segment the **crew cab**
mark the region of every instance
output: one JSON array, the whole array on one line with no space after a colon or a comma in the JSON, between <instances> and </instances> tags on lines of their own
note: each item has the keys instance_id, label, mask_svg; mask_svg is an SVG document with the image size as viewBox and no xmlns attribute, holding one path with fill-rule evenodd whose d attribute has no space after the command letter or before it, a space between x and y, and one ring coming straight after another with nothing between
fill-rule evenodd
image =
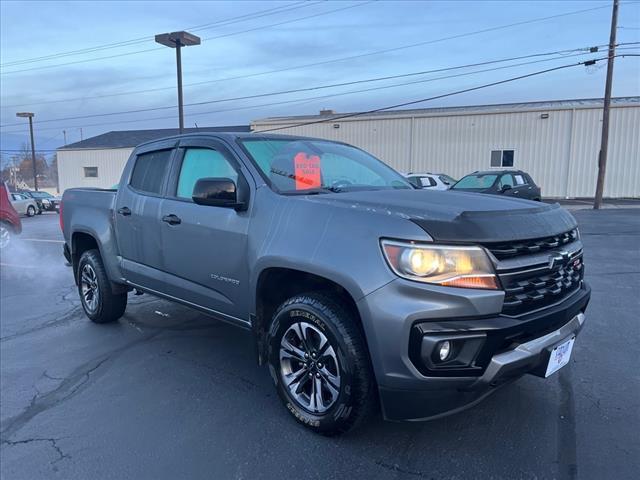
<instances>
[{"instance_id":1,"label":"crew cab","mask_svg":"<svg viewBox=\"0 0 640 480\"><path fill-rule=\"evenodd\" d=\"M559 206L505 197L450 191L415 190L401 175L360 148L321 139L253 133L206 133L177 136L139 145L132 153L116 190L66 189L61 210L65 257L72 266L84 312L94 323L116 322L125 312L128 293L134 289L186 305L252 332L258 364L267 364L278 395L295 420L325 436L345 432L369 417L378 407L388 420L427 420L460 411L526 373L547 377L568 363L576 337L583 326L591 288L584 282L583 250L575 218Z\"/></svg>"}]
</instances>

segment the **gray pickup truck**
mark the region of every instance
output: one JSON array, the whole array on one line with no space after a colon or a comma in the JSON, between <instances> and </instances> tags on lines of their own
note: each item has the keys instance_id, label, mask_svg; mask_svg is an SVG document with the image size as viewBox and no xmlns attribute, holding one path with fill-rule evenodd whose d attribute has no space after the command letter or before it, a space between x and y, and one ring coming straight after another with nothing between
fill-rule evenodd
<instances>
[{"instance_id":1,"label":"gray pickup truck","mask_svg":"<svg viewBox=\"0 0 640 480\"><path fill-rule=\"evenodd\" d=\"M187 305L252 332L259 364L267 364L280 398L296 420L315 431L327 435L345 432L379 409L388 420L427 420L463 410L527 372L545 378L568 363L591 293L584 280L583 249L575 219L560 206L480 194L416 190L398 173L364 151L349 145L320 139L262 134L202 134L177 136L143 144L132 153L117 190L69 189L64 194L61 211L65 257L72 267L85 313L95 323L114 322L125 312L128 292L138 290Z\"/></svg>"}]
</instances>

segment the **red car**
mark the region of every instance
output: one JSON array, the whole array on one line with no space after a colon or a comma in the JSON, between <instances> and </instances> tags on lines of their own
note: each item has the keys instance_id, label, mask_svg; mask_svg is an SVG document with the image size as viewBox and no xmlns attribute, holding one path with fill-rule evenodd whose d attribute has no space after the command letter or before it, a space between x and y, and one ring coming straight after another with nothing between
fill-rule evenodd
<instances>
[{"instance_id":1,"label":"red car","mask_svg":"<svg viewBox=\"0 0 640 480\"><path fill-rule=\"evenodd\" d=\"M8 188L4 182L0 182L0 249L6 248L9 244L13 235L20 234L22 229L21 221L19 215L10 202L8 195Z\"/></svg>"}]
</instances>

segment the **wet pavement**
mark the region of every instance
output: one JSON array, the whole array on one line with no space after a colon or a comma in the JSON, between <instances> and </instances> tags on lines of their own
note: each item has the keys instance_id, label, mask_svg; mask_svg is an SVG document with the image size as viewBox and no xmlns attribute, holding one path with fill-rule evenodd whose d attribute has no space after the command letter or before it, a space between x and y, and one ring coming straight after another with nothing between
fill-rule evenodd
<instances>
[{"instance_id":1,"label":"wet pavement","mask_svg":"<svg viewBox=\"0 0 640 480\"><path fill-rule=\"evenodd\" d=\"M61 237L55 213L24 219L24 230L12 249L1 253L0 264L0 474L3 479L200 478L319 478L415 479L424 478L554 478L567 479L638 478L640 467L640 325L640 214L635 209L575 210L583 237L588 280L594 290L585 328L575 344L571 363L546 381L530 375L501 390L470 410L441 420L415 424L387 423L376 417L367 426L339 438L320 438L297 425L280 403L265 368L256 366L249 333L180 306L146 295L132 296L125 316L115 325L94 325L83 315L70 269L63 264Z\"/></svg>"}]
</instances>

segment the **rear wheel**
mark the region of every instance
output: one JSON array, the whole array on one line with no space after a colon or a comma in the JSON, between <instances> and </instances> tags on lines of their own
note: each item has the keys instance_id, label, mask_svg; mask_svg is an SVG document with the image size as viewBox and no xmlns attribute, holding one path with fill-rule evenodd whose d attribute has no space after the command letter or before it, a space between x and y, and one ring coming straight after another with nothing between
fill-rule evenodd
<instances>
[{"instance_id":1,"label":"rear wheel","mask_svg":"<svg viewBox=\"0 0 640 480\"><path fill-rule=\"evenodd\" d=\"M34 206L33 205L29 205L26 212L28 217L31 217L35 215L36 214L36 210Z\"/></svg>"},{"instance_id":2,"label":"rear wheel","mask_svg":"<svg viewBox=\"0 0 640 480\"><path fill-rule=\"evenodd\" d=\"M83 253L80 259L78 267L78 289L82 305L86 315L95 323L105 323L117 321L124 314L127 303L127 293L117 294L112 293L111 284L107 276L98 250L93 249Z\"/></svg>"},{"instance_id":3,"label":"rear wheel","mask_svg":"<svg viewBox=\"0 0 640 480\"><path fill-rule=\"evenodd\" d=\"M310 293L289 298L277 311L270 328L269 349L270 370L279 395L288 410L298 422L318 433L326 435L334 435L346 432L360 423L372 413L376 403L375 384L364 339L356 320L337 296Z\"/></svg>"}]
</instances>

